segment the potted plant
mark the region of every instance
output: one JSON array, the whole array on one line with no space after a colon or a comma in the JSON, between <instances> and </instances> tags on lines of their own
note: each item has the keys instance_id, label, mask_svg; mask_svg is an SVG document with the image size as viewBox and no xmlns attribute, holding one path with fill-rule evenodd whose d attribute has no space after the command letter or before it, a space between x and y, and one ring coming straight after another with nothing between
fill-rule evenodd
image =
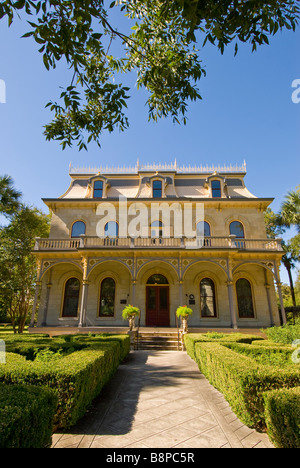
<instances>
[{"instance_id":1,"label":"potted plant","mask_svg":"<svg viewBox=\"0 0 300 468\"><path fill-rule=\"evenodd\" d=\"M134 327L135 317L138 316L139 316L140 312L139 308L133 306L129 304L123 309L122 316L124 320L128 320L129 321L129 325L130 331L132 331Z\"/></svg>"},{"instance_id":2,"label":"potted plant","mask_svg":"<svg viewBox=\"0 0 300 468\"><path fill-rule=\"evenodd\" d=\"M193 313L192 309L191 309L185 305L177 308L176 313L176 314L178 318L181 317L183 333L187 333L188 327L188 320L189 316Z\"/></svg>"}]
</instances>

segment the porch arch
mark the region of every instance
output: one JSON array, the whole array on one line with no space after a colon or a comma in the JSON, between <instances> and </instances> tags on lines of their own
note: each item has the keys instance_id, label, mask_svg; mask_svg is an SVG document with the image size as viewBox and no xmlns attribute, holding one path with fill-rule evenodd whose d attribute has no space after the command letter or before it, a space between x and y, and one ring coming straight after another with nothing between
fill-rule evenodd
<instances>
[{"instance_id":1,"label":"porch arch","mask_svg":"<svg viewBox=\"0 0 300 468\"><path fill-rule=\"evenodd\" d=\"M182 269L182 279L183 281L185 277L189 270L194 266L199 263L210 263L215 265L221 269L226 276L226 280L230 279L229 278L228 273L226 267L221 265L219 262L209 259L197 259L188 265L186 268Z\"/></svg>"},{"instance_id":2,"label":"porch arch","mask_svg":"<svg viewBox=\"0 0 300 468\"><path fill-rule=\"evenodd\" d=\"M154 274L160 274L166 277L169 284L176 284L179 280L178 272L176 268L171 264L161 259L159 260L153 260L151 259L142 266L137 273L136 280L138 282L141 284L146 284L149 277Z\"/></svg>"}]
</instances>

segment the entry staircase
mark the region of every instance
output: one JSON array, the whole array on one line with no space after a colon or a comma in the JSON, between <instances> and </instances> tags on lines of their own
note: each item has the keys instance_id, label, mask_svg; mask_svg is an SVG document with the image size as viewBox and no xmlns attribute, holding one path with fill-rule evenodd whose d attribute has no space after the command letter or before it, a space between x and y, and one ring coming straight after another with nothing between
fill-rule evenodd
<instances>
[{"instance_id":1,"label":"entry staircase","mask_svg":"<svg viewBox=\"0 0 300 468\"><path fill-rule=\"evenodd\" d=\"M134 346L133 346L135 350L151 350L155 351L159 350L178 351L182 351L183 349L182 335L180 330L174 329L159 330L151 329L140 329L136 331L134 338Z\"/></svg>"}]
</instances>

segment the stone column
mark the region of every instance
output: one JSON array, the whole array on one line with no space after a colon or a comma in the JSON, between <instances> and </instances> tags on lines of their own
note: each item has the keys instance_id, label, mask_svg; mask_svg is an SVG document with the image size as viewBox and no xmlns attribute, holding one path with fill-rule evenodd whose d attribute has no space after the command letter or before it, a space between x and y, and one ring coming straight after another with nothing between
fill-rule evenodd
<instances>
[{"instance_id":1,"label":"stone column","mask_svg":"<svg viewBox=\"0 0 300 468\"><path fill-rule=\"evenodd\" d=\"M52 278L52 270L51 268L49 275L49 279L47 284L47 288L45 302L43 312L43 318L41 326L43 327L47 326L47 318L49 302L50 295L52 284L51 282Z\"/></svg>"},{"instance_id":2,"label":"stone column","mask_svg":"<svg viewBox=\"0 0 300 468\"><path fill-rule=\"evenodd\" d=\"M179 305L181 306L183 305L182 300L183 302L183 282L181 279L179 282Z\"/></svg>"},{"instance_id":3,"label":"stone column","mask_svg":"<svg viewBox=\"0 0 300 468\"><path fill-rule=\"evenodd\" d=\"M78 325L79 328L82 328L86 326L87 305L88 291L88 287L89 283L87 279L88 273L88 267L89 261L88 257L83 257L82 259L83 271L82 292L80 308L79 324Z\"/></svg>"},{"instance_id":4,"label":"stone column","mask_svg":"<svg viewBox=\"0 0 300 468\"><path fill-rule=\"evenodd\" d=\"M280 280L280 273L279 268L280 262L276 260L274 263L274 269L276 284L279 298L281 311L282 320L284 324L287 322L284 305L283 301L282 290L281 288L282 284Z\"/></svg>"},{"instance_id":5,"label":"stone column","mask_svg":"<svg viewBox=\"0 0 300 468\"><path fill-rule=\"evenodd\" d=\"M134 280L132 280L132 293L131 302L134 307L135 305L135 299L136 285L136 281Z\"/></svg>"},{"instance_id":6,"label":"stone column","mask_svg":"<svg viewBox=\"0 0 300 468\"><path fill-rule=\"evenodd\" d=\"M270 285L268 282L268 277L266 269L264 269L265 283L266 292L267 296L268 307L270 319L270 325L271 327L275 325L273 317L272 305L270 293Z\"/></svg>"},{"instance_id":7,"label":"stone column","mask_svg":"<svg viewBox=\"0 0 300 468\"><path fill-rule=\"evenodd\" d=\"M87 308L88 288L89 283L87 280L83 280L83 285L80 310L79 324L79 328L82 328L86 326L86 318Z\"/></svg>"},{"instance_id":8,"label":"stone column","mask_svg":"<svg viewBox=\"0 0 300 468\"><path fill-rule=\"evenodd\" d=\"M237 329L237 317L235 304L234 299L234 290L233 286L232 269L232 261L231 259L227 259L227 264L228 282L227 280L228 294L229 304L231 320L231 327L235 329Z\"/></svg>"},{"instance_id":9,"label":"stone column","mask_svg":"<svg viewBox=\"0 0 300 468\"><path fill-rule=\"evenodd\" d=\"M30 328L33 328L34 326L35 315L36 315L38 299L41 291L41 287L42 283L41 281L37 281L36 284L35 294L33 306L31 317L30 326L29 324Z\"/></svg>"}]
</instances>

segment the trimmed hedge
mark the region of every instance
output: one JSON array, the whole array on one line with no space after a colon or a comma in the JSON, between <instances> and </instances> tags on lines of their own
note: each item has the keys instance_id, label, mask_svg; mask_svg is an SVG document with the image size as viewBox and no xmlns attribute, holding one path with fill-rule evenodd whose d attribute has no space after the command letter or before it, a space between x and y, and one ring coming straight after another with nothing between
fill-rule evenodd
<instances>
[{"instance_id":1,"label":"trimmed hedge","mask_svg":"<svg viewBox=\"0 0 300 468\"><path fill-rule=\"evenodd\" d=\"M184 342L186 349L187 353L192 357L192 359L196 360L195 349L195 344L198 342L216 342L220 343L225 342L230 342L247 343L251 344L254 340L258 342L264 339L258 335L254 335L239 333L231 333L229 334L213 332L209 332L205 334L192 334L194 333L184 335Z\"/></svg>"},{"instance_id":2,"label":"trimmed hedge","mask_svg":"<svg viewBox=\"0 0 300 468\"><path fill-rule=\"evenodd\" d=\"M299 386L300 378L299 367L295 366L285 367L272 366L259 364L252 357L238 353L228 347L235 346L233 343L196 341L195 337L190 337L187 334L185 338L186 343L186 347L193 351L194 358L203 374L207 377L211 384L223 393L235 413L247 426L255 428L259 430L266 430L266 424L264 412L264 400L263 393L269 390L283 388L290 388Z\"/></svg>"},{"instance_id":3,"label":"trimmed hedge","mask_svg":"<svg viewBox=\"0 0 300 468\"><path fill-rule=\"evenodd\" d=\"M52 437L53 419L57 405L57 396L54 391L43 387L39 387L24 385L8 385L0 384L0 448L47 448L51 446Z\"/></svg>"},{"instance_id":4,"label":"trimmed hedge","mask_svg":"<svg viewBox=\"0 0 300 468\"><path fill-rule=\"evenodd\" d=\"M10 384L35 385L54 389L58 397L58 404L54 419L54 423L57 428L67 428L73 425L83 416L93 400L116 371L125 354L125 350L130 348L130 336L114 336L114 339L100 338L93 340L89 337L80 336L78 342L61 338L48 338L48 347L45 347L47 339L42 338L42 342L35 341L33 348L43 350L52 348L53 351L62 349L63 353L61 357L47 361L34 361L26 360L24 356L31 357L32 350L27 347L29 341L24 339L23 356L6 353L6 365L0 365L0 382ZM19 340L12 344L13 340L5 345L11 350L16 349L23 348ZM81 346L82 350L74 350L74 345Z\"/></svg>"},{"instance_id":5,"label":"trimmed hedge","mask_svg":"<svg viewBox=\"0 0 300 468\"><path fill-rule=\"evenodd\" d=\"M284 389L269 391L264 394L265 414L266 423L268 431L268 435L276 447L281 448L300 448L300 386L290 389Z\"/></svg>"}]
</instances>

